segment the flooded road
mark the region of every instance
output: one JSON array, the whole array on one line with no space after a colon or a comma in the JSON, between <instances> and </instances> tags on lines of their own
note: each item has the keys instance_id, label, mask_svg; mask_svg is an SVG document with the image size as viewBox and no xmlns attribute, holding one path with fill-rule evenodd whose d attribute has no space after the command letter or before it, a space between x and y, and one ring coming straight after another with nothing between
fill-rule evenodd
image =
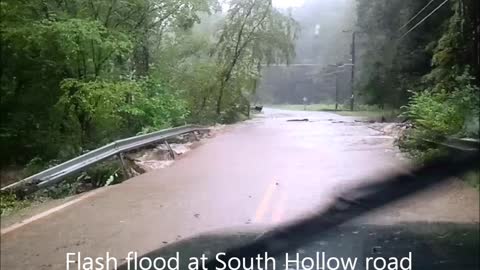
<instances>
[{"instance_id":1,"label":"flooded road","mask_svg":"<svg viewBox=\"0 0 480 270\"><path fill-rule=\"evenodd\" d=\"M266 109L265 113L252 120L229 127L169 167L145 174L118 185L106 188L66 208L3 235L1 241L1 269L65 269L66 252L81 252L83 256L98 256L108 251L113 257L124 258L129 251L146 252L179 240L206 232L226 229L274 225L307 214L324 206L339 192L351 186L377 179L385 174L406 170L408 163L393 145L393 138L351 118L323 112L301 112ZM366 218L360 222L376 224L389 224L403 222L429 222L438 221L467 223L478 222L478 192L457 181L452 181L446 185L382 210ZM310 121L287 121L306 118Z\"/></svg>"}]
</instances>

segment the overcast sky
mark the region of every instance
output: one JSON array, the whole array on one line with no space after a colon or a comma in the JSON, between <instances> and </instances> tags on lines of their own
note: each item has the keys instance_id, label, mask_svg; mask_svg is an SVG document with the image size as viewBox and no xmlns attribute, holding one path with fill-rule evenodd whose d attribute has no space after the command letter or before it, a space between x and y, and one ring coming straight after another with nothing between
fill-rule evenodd
<instances>
[{"instance_id":1,"label":"overcast sky","mask_svg":"<svg viewBox=\"0 0 480 270\"><path fill-rule=\"evenodd\" d=\"M273 0L273 5L276 7L280 8L297 7L302 6L304 2L304 0Z\"/></svg>"},{"instance_id":2,"label":"overcast sky","mask_svg":"<svg viewBox=\"0 0 480 270\"><path fill-rule=\"evenodd\" d=\"M273 5L278 8L298 7L302 6L304 4L305 0L272 0ZM221 0L220 2L222 6L222 8L224 12L227 10L228 10L228 4L229 0Z\"/></svg>"}]
</instances>

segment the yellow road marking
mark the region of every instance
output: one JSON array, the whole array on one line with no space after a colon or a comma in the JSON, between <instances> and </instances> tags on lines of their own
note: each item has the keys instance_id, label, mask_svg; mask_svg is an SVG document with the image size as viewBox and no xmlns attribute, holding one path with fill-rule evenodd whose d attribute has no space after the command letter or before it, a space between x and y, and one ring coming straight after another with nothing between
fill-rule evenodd
<instances>
[{"instance_id":1,"label":"yellow road marking","mask_svg":"<svg viewBox=\"0 0 480 270\"><path fill-rule=\"evenodd\" d=\"M286 195L284 191L280 191L278 203L275 208L272 214L272 221L275 223L279 223L282 221L284 213L285 207L285 200Z\"/></svg>"},{"instance_id":2,"label":"yellow road marking","mask_svg":"<svg viewBox=\"0 0 480 270\"><path fill-rule=\"evenodd\" d=\"M274 181L270 183L270 184L265 192L265 193L261 202L257 208L255 215L254 222L261 222L263 219L269 207L269 204L274 192L276 186L275 181Z\"/></svg>"}]
</instances>

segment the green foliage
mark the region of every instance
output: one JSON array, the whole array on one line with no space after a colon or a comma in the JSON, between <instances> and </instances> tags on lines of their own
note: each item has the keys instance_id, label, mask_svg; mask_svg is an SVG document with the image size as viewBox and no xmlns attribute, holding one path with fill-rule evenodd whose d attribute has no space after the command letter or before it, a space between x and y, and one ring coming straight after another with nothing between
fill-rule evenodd
<instances>
[{"instance_id":1,"label":"green foliage","mask_svg":"<svg viewBox=\"0 0 480 270\"><path fill-rule=\"evenodd\" d=\"M126 123L132 126L138 126L143 132L154 131L164 128L181 125L185 124L189 114L189 110L185 101L182 99L164 84L153 80L143 80L139 82L139 91L131 95L132 102L122 107L120 111L126 117Z\"/></svg>"},{"instance_id":2,"label":"green foliage","mask_svg":"<svg viewBox=\"0 0 480 270\"><path fill-rule=\"evenodd\" d=\"M85 82L68 78L60 84L64 93L60 98L56 106L59 118L54 122L59 124L59 128L71 135L67 138L68 144L79 146L93 147L101 144L105 144L114 139L141 132L149 132L173 126L184 124L188 114L188 110L184 101L174 94L163 84L155 81L146 79L114 82L110 81L100 80Z\"/></svg>"},{"instance_id":3,"label":"green foliage","mask_svg":"<svg viewBox=\"0 0 480 270\"><path fill-rule=\"evenodd\" d=\"M401 0L376 1L358 0L358 25L363 32L363 37L367 46L358 54L362 55L359 60L362 69L360 73L357 88L366 103L372 104L402 106L403 116L407 117L414 125L399 141L399 146L421 161L430 159L444 153L434 142L441 140L446 136L467 137L479 137L479 81L478 72L480 68L475 60L478 55L478 6L475 1L465 0L450 1L426 20L420 23L416 29L403 36L410 29L439 5L435 4L428 5L429 0L415 1L409 0L405 1ZM415 14L427 5L423 13L411 22L407 23Z\"/></svg>"},{"instance_id":4,"label":"green foliage","mask_svg":"<svg viewBox=\"0 0 480 270\"><path fill-rule=\"evenodd\" d=\"M445 135L450 135L465 136L467 132L464 128L468 118L479 113L475 106L480 105L478 101L478 95L471 89L466 88L452 93L443 90L436 92L427 90L423 92L414 93L407 109L406 115L420 128L426 129L440 136Z\"/></svg>"},{"instance_id":5,"label":"green foliage","mask_svg":"<svg viewBox=\"0 0 480 270\"><path fill-rule=\"evenodd\" d=\"M44 197L49 198L58 199L77 194L89 191L95 188L107 186L119 183L125 178L118 165L118 161L110 161L99 164L91 168L77 176L72 176L56 185L40 191L34 195L36 199Z\"/></svg>"},{"instance_id":6,"label":"green foliage","mask_svg":"<svg viewBox=\"0 0 480 270\"><path fill-rule=\"evenodd\" d=\"M19 209L27 207L31 204L30 203L29 201L22 200L18 200L15 194L9 193L2 193L4 192L0 193L0 215L3 216L13 212Z\"/></svg>"},{"instance_id":7,"label":"green foliage","mask_svg":"<svg viewBox=\"0 0 480 270\"><path fill-rule=\"evenodd\" d=\"M445 89L440 87L445 84L442 83L426 90L413 93L409 103L405 108L404 116L408 117L415 125L415 129L411 130L400 142L400 146L402 147L420 160L427 160L437 156L443 152L432 142L437 142L443 140L445 136L466 137L479 137L479 131L478 120L480 104L480 99L478 94L479 88L473 84L473 79L466 70L461 76L456 76L454 81L449 83L449 85L455 85L455 89Z\"/></svg>"},{"instance_id":8,"label":"green foliage","mask_svg":"<svg viewBox=\"0 0 480 270\"><path fill-rule=\"evenodd\" d=\"M118 165L118 160L113 160L98 164L82 173L79 175L69 177L60 183L46 189L41 190L22 199L18 198L14 193L4 192L0 192L0 215L3 216L8 215L36 203L52 199L59 199L78 194L89 191L95 188L113 185L121 182L126 178L122 171ZM38 158L35 158L28 166L29 172L36 172L35 170L48 166Z\"/></svg>"},{"instance_id":9,"label":"green foliage","mask_svg":"<svg viewBox=\"0 0 480 270\"><path fill-rule=\"evenodd\" d=\"M432 51L445 28L445 23L451 15L448 4L438 11L414 31L401 39L399 38L408 30L415 25L418 21L435 8L435 3L426 9L424 14L420 15L417 19L406 25L409 20L431 0L393 0L381 1L357 0L358 4L357 24L359 29L357 36L358 42L357 49L359 70L355 87L361 102L383 106L394 106L398 108L408 102L408 89L417 88L422 81L422 77L431 71Z\"/></svg>"},{"instance_id":10,"label":"green foliage","mask_svg":"<svg viewBox=\"0 0 480 270\"><path fill-rule=\"evenodd\" d=\"M0 77L0 147L5 150L0 159L0 166L14 164L26 166L25 174L31 174L117 139L188 123L232 122L244 119L249 109L250 99L260 75L259 68L261 64L288 60L292 54L295 23L291 18L276 11L268 0L233 1L227 15L218 12L220 8L219 2L214 0L154 0L116 1L105 0L25 1L7 0L1 2L1 44L2 71ZM65 186L66 191L73 188Z\"/></svg>"},{"instance_id":11,"label":"green foliage","mask_svg":"<svg viewBox=\"0 0 480 270\"><path fill-rule=\"evenodd\" d=\"M432 133L427 130L414 128L407 131L397 142L399 148L406 152L417 162L421 164L432 159L442 155L446 153L444 149L438 147L434 142L438 139L438 135Z\"/></svg>"},{"instance_id":12,"label":"green foliage","mask_svg":"<svg viewBox=\"0 0 480 270\"><path fill-rule=\"evenodd\" d=\"M478 188L476 189L480 189L480 172L479 170L475 170L477 171L470 172L466 174L463 178L466 182L472 186Z\"/></svg>"},{"instance_id":13,"label":"green foliage","mask_svg":"<svg viewBox=\"0 0 480 270\"><path fill-rule=\"evenodd\" d=\"M262 64L269 64L284 61L288 62L293 55L294 49L293 41L296 37L297 27L296 22L290 17L277 12L272 6L271 1L263 0L231 1L230 6L215 49L216 63L218 67L216 78L218 91L215 95L215 110L220 119L232 119L230 110L238 110L248 113L249 108L248 103L254 95Z\"/></svg>"}]
</instances>

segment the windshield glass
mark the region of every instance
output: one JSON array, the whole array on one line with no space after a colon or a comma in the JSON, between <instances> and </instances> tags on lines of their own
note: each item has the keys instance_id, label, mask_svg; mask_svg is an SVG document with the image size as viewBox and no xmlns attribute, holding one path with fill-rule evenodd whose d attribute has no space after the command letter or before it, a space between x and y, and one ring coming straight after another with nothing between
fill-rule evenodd
<instances>
[{"instance_id":1,"label":"windshield glass","mask_svg":"<svg viewBox=\"0 0 480 270\"><path fill-rule=\"evenodd\" d=\"M131 269L195 270L252 269L316 270L323 269L478 269L480 206L478 165L480 101L480 8L477 0L59 0L28 1L6 0L1 1L0 133L1 269L66 269L70 270Z\"/></svg>"}]
</instances>

